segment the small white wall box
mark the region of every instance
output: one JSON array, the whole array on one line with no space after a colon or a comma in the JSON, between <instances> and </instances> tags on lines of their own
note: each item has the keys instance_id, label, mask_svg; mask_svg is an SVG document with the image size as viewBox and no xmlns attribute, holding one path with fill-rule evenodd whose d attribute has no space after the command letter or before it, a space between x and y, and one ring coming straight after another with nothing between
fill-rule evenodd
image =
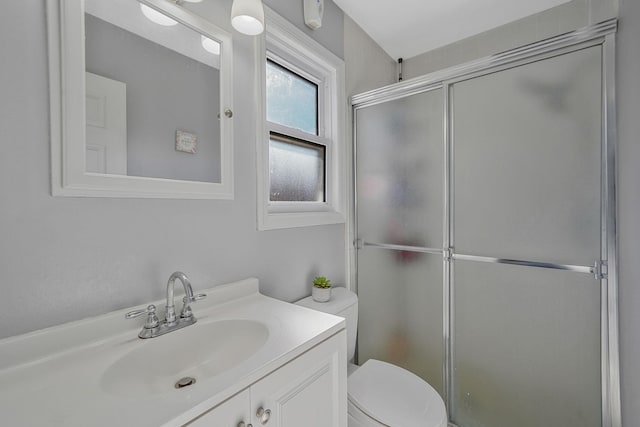
<instances>
[{"instance_id":1,"label":"small white wall box","mask_svg":"<svg viewBox=\"0 0 640 427\"><path fill-rule=\"evenodd\" d=\"M315 30L322 26L322 21L324 10L324 0L304 0L304 14L305 24L309 27Z\"/></svg>"},{"instance_id":2,"label":"small white wall box","mask_svg":"<svg viewBox=\"0 0 640 427\"><path fill-rule=\"evenodd\" d=\"M176 132L176 145L175 147L176 151L180 151L192 154L195 154L197 149L197 136L198 135L184 131L178 130Z\"/></svg>"}]
</instances>

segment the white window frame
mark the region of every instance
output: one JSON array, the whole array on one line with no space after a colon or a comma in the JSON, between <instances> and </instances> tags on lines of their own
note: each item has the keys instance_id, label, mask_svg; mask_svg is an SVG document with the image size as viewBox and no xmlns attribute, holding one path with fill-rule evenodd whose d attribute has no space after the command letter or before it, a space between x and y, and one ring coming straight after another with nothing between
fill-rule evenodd
<instances>
[{"instance_id":1,"label":"white window frame","mask_svg":"<svg viewBox=\"0 0 640 427\"><path fill-rule=\"evenodd\" d=\"M344 61L325 48L267 7L265 7L265 37L259 41L256 58L258 86L262 91L258 108L257 163L257 223L259 230L264 230L344 223L345 219L346 175L346 156L344 132L345 112ZM270 202L269 145L270 131L325 146L325 202ZM318 85L318 135L314 135L274 123L266 121L266 68L267 58Z\"/></svg>"}]
</instances>

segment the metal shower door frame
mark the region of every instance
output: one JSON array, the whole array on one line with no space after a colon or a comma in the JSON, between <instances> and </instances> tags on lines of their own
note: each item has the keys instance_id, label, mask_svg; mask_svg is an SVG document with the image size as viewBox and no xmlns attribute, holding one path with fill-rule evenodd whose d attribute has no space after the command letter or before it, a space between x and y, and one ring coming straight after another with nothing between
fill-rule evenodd
<instances>
[{"instance_id":1,"label":"metal shower door frame","mask_svg":"<svg viewBox=\"0 0 640 427\"><path fill-rule=\"evenodd\" d=\"M353 241L358 250L366 247L394 250L405 250L433 254L441 254L443 258L443 338L444 344L443 381L446 405L450 415L454 399L454 381L453 372L455 349L453 338L455 306L453 300L454 284L452 276L453 260L460 260L495 263L564 270L591 274L600 281L601 295L601 357L602 427L621 427L618 322L617 240L616 221L616 126L615 91L615 33L617 29L617 19L611 19L595 25L488 57L360 94L351 97L353 128L353 180L354 184L352 221ZM556 264L524 260L492 258L456 253L452 245L453 239L453 125L451 89L455 83L594 46L602 46L602 76L601 113L602 117L601 156L601 248L600 259L590 266ZM380 242L366 242L358 238L357 165L357 110L367 107L438 89L443 89L444 129L444 177L443 248L414 247L388 244ZM354 268L357 288L357 250Z\"/></svg>"}]
</instances>

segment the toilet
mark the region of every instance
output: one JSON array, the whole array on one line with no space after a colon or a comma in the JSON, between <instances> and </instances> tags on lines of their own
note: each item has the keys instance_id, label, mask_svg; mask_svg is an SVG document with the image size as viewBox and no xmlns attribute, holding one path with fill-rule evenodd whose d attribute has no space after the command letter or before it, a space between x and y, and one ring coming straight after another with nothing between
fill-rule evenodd
<instances>
[{"instance_id":1,"label":"toilet","mask_svg":"<svg viewBox=\"0 0 640 427\"><path fill-rule=\"evenodd\" d=\"M360 368L353 363L357 331L358 309L358 296L345 288L333 287L330 301L323 303L316 302L310 296L295 303L302 306L346 318L347 336L348 372L348 427L359 427L386 426L393 427L447 427L447 415L443 400L434 388L416 375L398 366L373 359L367 360Z\"/></svg>"}]
</instances>

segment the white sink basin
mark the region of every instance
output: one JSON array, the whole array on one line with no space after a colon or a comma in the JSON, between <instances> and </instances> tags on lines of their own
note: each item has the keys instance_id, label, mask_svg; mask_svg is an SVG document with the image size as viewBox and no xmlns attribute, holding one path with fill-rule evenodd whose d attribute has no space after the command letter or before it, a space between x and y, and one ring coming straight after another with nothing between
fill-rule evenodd
<instances>
[{"instance_id":1,"label":"white sink basin","mask_svg":"<svg viewBox=\"0 0 640 427\"><path fill-rule=\"evenodd\" d=\"M209 296L196 306L195 314L200 319L195 324L155 338L139 339L137 335L143 319L136 326L124 317L133 307L19 336L0 340L0 426L93 427L133 426L148 427L172 427L183 425L269 374L344 328L344 320L260 295L258 279L251 278L202 290ZM196 383L180 389L175 388L176 381L188 376L196 378ZM166 301L158 300L150 302L160 307Z\"/></svg>"},{"instance_id":2,"label":"white sink basin","mask_svg":"<svg viewBox=\"0 0 640 427\"><path fill-rule=\"evenodd\" d=\"M137 347L120 358L107 368L101 379L101 386L106 392L119 396L139 396L152 395L183 391L190 388L176 389L175 385L177 381L185 377L195 378L196 383L213 377L238 365L256 353L266 343L270 330L262 323L254 320L232 319L216 321L211 323L198 323L180 330L158 337L139 341Z\"/></svg>"}]
</instances>

